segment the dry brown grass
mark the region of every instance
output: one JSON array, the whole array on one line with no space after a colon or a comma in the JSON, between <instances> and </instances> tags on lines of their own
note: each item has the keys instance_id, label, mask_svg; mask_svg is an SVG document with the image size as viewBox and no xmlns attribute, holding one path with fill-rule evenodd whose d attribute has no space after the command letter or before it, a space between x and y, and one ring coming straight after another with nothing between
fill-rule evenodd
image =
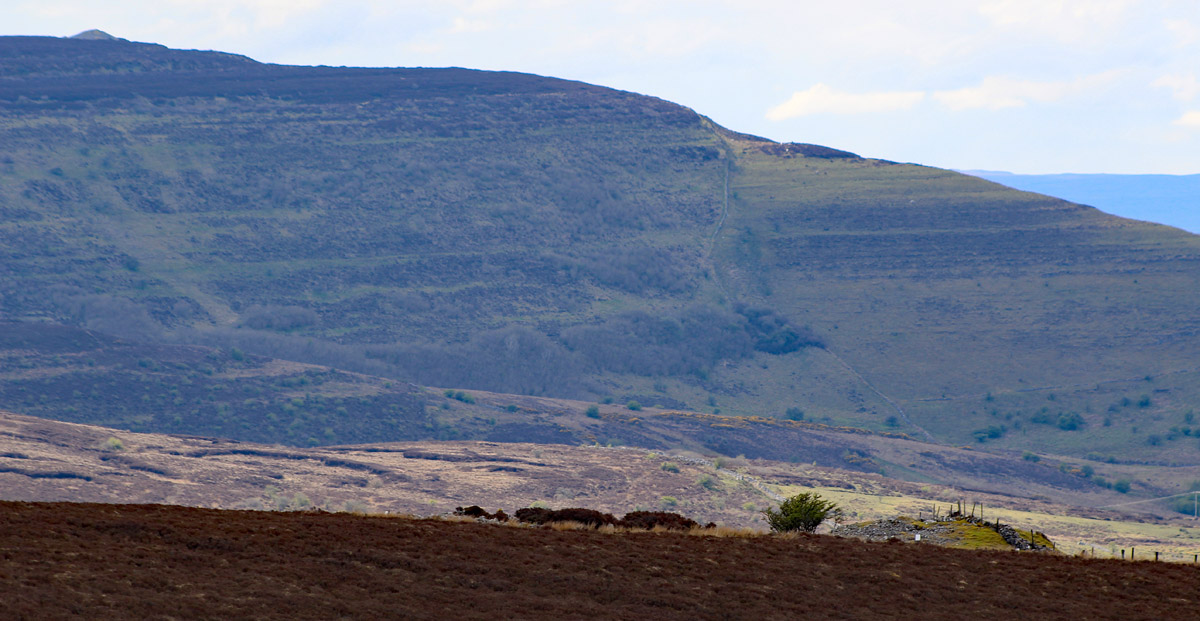
<instances>
[{"instance_id":1,"label":"dry brown grass","mask_svg":"<svg viewBox=\"0 0 1200 621\"><path fill-rule=\"evenodd\" d=\"M766 536L770 535L765 531L744 527L717 526L713 528L695 528L685 532L692 536L727 538L752 538Z\"/></svg>"}]
</instances>

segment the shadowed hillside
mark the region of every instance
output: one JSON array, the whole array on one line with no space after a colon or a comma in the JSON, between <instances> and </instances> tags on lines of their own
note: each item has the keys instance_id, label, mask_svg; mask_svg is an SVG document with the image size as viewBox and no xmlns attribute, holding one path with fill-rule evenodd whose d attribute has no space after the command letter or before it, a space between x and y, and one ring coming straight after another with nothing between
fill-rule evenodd
<instances>
[{"instance_id":1,"label":"shadowed hillside","mask_svg":"<svg viewBox=\"0 0 1200 621\"><path fill-rule=\"evenodd\" d=\"M1193 236L937 169L867 159L826 147L775 143L729 132L690 110L652 97L531 75L454 69L367 69L268 65L230 54L176 50L128 41L0 37L0 253L0 314L17 322L63 322L148 344L214 347L427 385L796 419L902 433L926 439L1168 464L1200 461L1200 428L1193 433L1199 244ZM0 407L59 418L152 430L206 429L208 433L295 444L394 439L382 430L421 415L399 395L396 408L331 401L325 409L303 406L305 417L251 428L219 422L221 408L180 387L176 405L144 400L71 411L9 394ZM245 394L261 380L237 380L211 402L238 403L265 419L273 397ZM339 419L371 419L353 431ZM201 362L177 361L199 374Z\"/></svg>"}]
</instances>

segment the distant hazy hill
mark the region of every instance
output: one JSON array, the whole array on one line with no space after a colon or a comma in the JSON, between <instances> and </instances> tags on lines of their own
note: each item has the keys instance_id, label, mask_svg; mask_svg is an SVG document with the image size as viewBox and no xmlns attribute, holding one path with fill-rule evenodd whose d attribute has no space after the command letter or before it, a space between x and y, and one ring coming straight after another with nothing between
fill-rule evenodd
<instances>
[{"instance_id":1,"label":"distant hazy hill","mask_svg":"<svg viewBox=\"0 0 1200 621\"><path fill-rule=\"evenodd\" d=\"M1025 175L994 171L961 171L966 173L1022 190L1036 192L1092 206L1119 216L1169 225L1195 233L1200 232L1200 175L1149 175L1073 174Z\"/></svg>"},{"instance_id":2,"label":"distant hazy hill","mask_svg":"<svg viewBox=\"0 0 1200 621\"><path fill-rule=\"evenodd\" d=\"M266 65L241 56L111 40L5 37L0 42L0 309L5 320L63 322L150 343L211 345L430 385L771 416L789 415L957 443L1184 463L1200 462L1200 422L1193 421L1200 380L1200 238L1175 229L1109 216L1097 210L938 169L880 161L813 145L779 144L722 129L690 109L655 98L536 75L451 69L368 69ZM152 432L166 386L158 385L145 397L104 408L107 424L120 426L120 415ZM388 423L346 403L335 436L388 441ZM318 413L311 415L264 441L328 440ZM287 428L297 415L274 401L245 395L244 407ZM37 371L5 375L7 394L37 395ZM429 430L441 429L438 410L385 415L430 416ZM88 423L86 408L69 418Z\"/></svg>"}]
</instances>

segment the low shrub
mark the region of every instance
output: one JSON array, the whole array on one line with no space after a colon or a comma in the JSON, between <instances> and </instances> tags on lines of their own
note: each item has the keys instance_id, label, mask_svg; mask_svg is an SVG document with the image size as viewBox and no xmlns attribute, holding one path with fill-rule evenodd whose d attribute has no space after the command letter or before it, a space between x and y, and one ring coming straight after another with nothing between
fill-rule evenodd
<instances>
[{"instance_id":1,"label":"low shrub","mask_svg":"<svg viewBox=\"0 0 1200 621\"><path fill-rule=\"evenodd\" d=\"M619 519L611 514L584 508L568 508L555 510L544 507L531 506L516 511L513 517L521 523L552 527L556 525L570 524L593 528L614 527L643 530L660 529L688 531L702 526L696 521L676 513L661 511L636 510ZM490 514L480 507L475 505L468 507L457 507L453 514L460 516L508 521L508 516L500 509L494 514ZM710 523L703 527L709 529L715 528L716 524Z\"/></svg>"},{"instance_id":2,"label":"low shrub","mask_svg":"<svg viewBox=\"0 0 1200 621\"><path fill-rule=\"evenodd\" d=\"M576 522L587 526L598 527L604 525L617 525L618 521L613 515L590 509L580 508L569 508L557 510L533 507L516 510L515 517L519 522L540 525L562 522Z\"/></svg>"},{"instance_id":3,"label":"low shrub","mask_svg":"<svg viewBox=\"0 0 1200 621\"><path fill-rule=\"evenodd\" d=\"M670 530L689 530L700 527L699 523L676 513L656 511L635 511L627 514L619 522L620 526L633 529L642 529L649 530L657 527Z\"/></svg>"},{"instance_id":4,"label":"low shrub","mask_svg":"<svg viewBox=\"0 0 1200 621\"><path fill-rule=\"evenodd\" d=\"M495 520L501 522L507 522L510 517L502 510L498 510L494 513L489 513L476 504L468 507L456 507L454 511L454 515L462 517L471 517L479 519L484 519Z\"/></svg>"},{"instance_id":5,"label":"low shrub","mask_svg":"<svg viewBox=\"0 0 1200 621\"><path fill-rule=\"evenodd\" d=\"M835 503L821 498L819 494L808 492L804 492L793 496L783 501L778 509L767 508L763 513L772 531L779 532L798 531L812 533L828 518L837 514L840 510Z\"/></svg>"}]
</instances>

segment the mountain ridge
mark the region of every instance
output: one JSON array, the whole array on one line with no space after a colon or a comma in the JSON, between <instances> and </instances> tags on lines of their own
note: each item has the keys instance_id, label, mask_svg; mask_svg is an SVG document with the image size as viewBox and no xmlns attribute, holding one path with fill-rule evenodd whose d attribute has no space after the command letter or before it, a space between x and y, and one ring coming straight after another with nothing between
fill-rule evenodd
<instances>
[{"instance_id":1,"label":"mountain ridge","mask_svg":"<svg viewBox=\"0 0 1200 621\"><path fill-rule=\"evenodd\" d=\"M1200 217L1196 216L1198 204L1196 197L1200 191L1200 174L1169 175L1165 174L1092 174L1074 173L1029 175L995 171L960 171L1026 191L1033 191L1095 206L1115 215L1177 227L1192 233L1200 232Z\"/></svg>"},{"instance_id":2,"label":"mountain ridge","mask_svg":"<svg viewBox=\"0 0 1200 621\"><path fill-rule=\"evenodd\" d=\"M938 169L865 158L827 147L773 143L720 128L691 109L650 97L540 76L452 69L352 69L266 65L240 57L119 42L0 38L0 137L14 147L0 161L0 237L9 251L0 282L0 310L7 318L68 323L135 339L203 345L375 373L420 384L624 402L646 397L739 415L787 416L883 431L927 431L940 441L1020 450L1200 461L1192 433L1197 320L1189 313L1200 286L1200 244L1195 237ZM71 62L74 45L111 53Z\"/></svg>"}]
</instances>

